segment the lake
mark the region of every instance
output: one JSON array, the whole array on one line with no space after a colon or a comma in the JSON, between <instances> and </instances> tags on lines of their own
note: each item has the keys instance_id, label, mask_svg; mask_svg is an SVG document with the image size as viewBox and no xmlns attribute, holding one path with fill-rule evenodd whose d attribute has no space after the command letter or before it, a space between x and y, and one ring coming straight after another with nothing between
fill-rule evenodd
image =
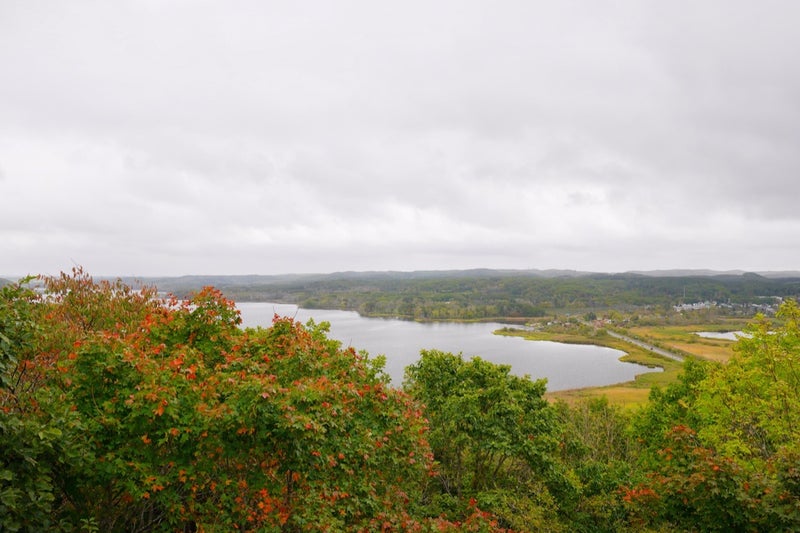
<instances>
[{"instance_id":1,"label":"lake","mask_svg":"<svg viewBox=\"0 0 800 533\"><path fill-rule=\"evenodd\" d=\"M244 302L238 303L244 327L270 327L274 314L292 317L305 324L310 317L318 323L325 321L331 324L329 337L341 341L345 347L351 346L358 350L365 350L372 356L382 354L386 356L386 370L395 386L401 385L405 367L417 361L422 349L435 349L455 353L462 353L466 359L476 356L495 363L510 364L514 374L548 379L548 390L560 390L617 383L631 380L638 374L653 370L641 365L622 362L618 360L625 353L609 348L587 345L575 345L541 341L531 341L516 337L493 335L494 331L506 326L498 323L468 323L446 322L424 323L394 319L368 318L349 311L301 309L294 305Z\"/></svg>"}]
</instances>

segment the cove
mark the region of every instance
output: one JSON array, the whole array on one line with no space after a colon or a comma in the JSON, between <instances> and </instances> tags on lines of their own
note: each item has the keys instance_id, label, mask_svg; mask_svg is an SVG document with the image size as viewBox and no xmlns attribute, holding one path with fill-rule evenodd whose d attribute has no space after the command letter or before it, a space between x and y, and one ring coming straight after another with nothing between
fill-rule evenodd
<instances>
[{"instance_id":1,"label":"cove","mask_svg":"<svg viewBox=\"0 0 800 533\"><path fill-rule=\"evenodd\" d=\"M401 386L405 367L418 361L422 349L436 349L457 354L462 353L465 359L477 356L494 363L511 365L512 372L517 375L529 375L532 379L547 378L550 391L613 384L631 380L638 374L659 370L618 360L625 352L605 347L525 340L519 337L494 335L493 332L505 326L498 323L467 323L447 322L421 323L396 319L368 318L350 311L305 309L293 305L258 302L237 303L244 327L270 327L274 314L291 317L304 324L311 318L316 322L330 322L329 337L342 342L343 346L367 351L371 356L386 355L385 370L395 386Z\"/></svg>"}]
</instances>

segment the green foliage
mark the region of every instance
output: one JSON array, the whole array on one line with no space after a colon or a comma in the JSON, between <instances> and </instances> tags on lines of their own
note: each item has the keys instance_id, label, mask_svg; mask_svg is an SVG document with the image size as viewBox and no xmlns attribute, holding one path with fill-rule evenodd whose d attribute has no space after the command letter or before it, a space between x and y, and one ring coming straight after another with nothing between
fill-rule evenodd
<instances>
[{"instance_id":1,"label":"green foliage","mask_svg":"<svg viewBox=\"0 0 800 533\"><path fill-rule=\"evenodd\" d=\"M236 306L216 289L206 288L186 300L160 299L153 289L133 290L120 282L96 281L79 269L43 281L45 292L40 297L23 282L0 287L0 531L507 531L800 531L800 341L797 304L787 300L774 320L759 317L727 366L687 361L681 379L663 390L653 389L648 405L631 415L603 400L551 405L544 400L545 382L511 375L510 367L436 351L424 351L418 363L408 368L403 391L389 386L381 362L326 337L328 324L302 324L277 316L270 327L242 330ZM519 297L525 285L509 283Z\"/></svg>"},{"instance_id":2,"label":"green foliage","mask_svg":"<svg viewBox=\"0 0 800 533\"><path fill-rule=\"evenodd\" d=\"M328 340L319 326L306 329L288 319L276 320L271 329L241 332L233 304L209 288L188 301L146 316L136 332L123 335L114 331L86 338L64 364L65 398L85 417L99 466L87 475L75 509L78 516L94 516L103 531L135 526L146 529L179 528L189 524L208 530L253 529L301 529L344 528L367 523L380 512L397 511L430 467L430 454L420 434L424 423L418 406L406 395L388 388L365 358ZM108 508L120 510L116 517L109 513Z\"/></svg>"},{"instance_id":3,"label":"green foliage","mask_svg":"<svg viewBox=\"0 0 800 533\"><path fill-rule=\"evenodd\" d=\"M43 393L39 389L45 374L41 366L46 359L39 357L37 339L41 330L37 322L42 318L37 296L27 285L33 278L26 278L16 284L7 285L0 289L0 531L36 531L57 528L51 508L58 504L59 484L63 482L62 474L88 460L86 451L82 449L80 440L83 429L74 415L59 402L59 398Z\"/></svg>"},{"instance_id":4,"label":"green foliage","mask_svg":"<svg viewBox=\"0 0 800 533\"><path fill-rule=\"evenodd\" d=\"M556 421L553 410L542 397L545 390L545 380L534 381L512 375L508 365L496 365L477 358L466 361L460 356L438 351L423 351L419 362L406 369L405 389L426 404L431 427L430 440L438 466L435 482L428 489L426 496L434 512L449 512L457 516L465 510L465 502L472 498L483 508L498 516L503 524L512 527L530 528L535 524L553 526L554 498L568 498L574 489L569 478L556 461Z\"/></svg>"},{"instance_id":5,"label":"green foliage","mask_svg":"<svg viewBox=\"0 0 800 533\"><path fill-rule=\"evenodd\" d=\"M29 526L49 526L49 508L54 498L53 480L48 467L40 465L40 458L51 450L58 435L54 430L37 419L27 419L22 416L19 394L24 387L23 378L33 350L32 342L34 293L26 287L27 279L23 283L4 286L0 291L0 530L18 531Z\"/></svg>"},{"instance_id":6,"label":"green foliage","mask_svg":"<svg viewBox=\"0 0 800 533\"><path fill-rule=\"evenodd\" d=\"M596 274L544 276L535 271L475 271L394 273L348 273L323 276L263 277L218 277L215 282L224 284L225 293L239 301L279 301L299 304L307 308L340 309L355 310L366 316L393 316L421 320L468 320L496 318L530 318L566 312L583 315L592 310L650 308L670 312L673 305L690 302L713 301L746 305L726 311L752 316L753 312L749 304L773 303L766 295L785 297L800 296L800 279L770 279L754 275L730 276L645 276L633 274ZM159 280L162 286L185 291L187 280Z\"/></svg>"},{"instance_id":7,"label":"green foliage","mask_svg":"<svg viewBox=\"0 0 800 533\"><path fill-rule=\"evenodd\" d=\"M628 434L629 416L619 408L609 404L605 397L580 401L572 406L559 402L555 407L562 431L561 442L561 458L565 465L572 469L577 479L581 497L570 514L570 528L574 531L620 531L624 523L625 512L616 495L617 489L637 477L636 462L638 443Z\"/></svg>"},{"instance_id":8,"label":"green foliage","mask_svg":"<svg viewBox=\"0 0 800 533\"><path fill-rule=\"evenodd\" d=\"M642 446L648 453L647 457L653 458L657 461L656 452L665 446L672 428L681 425L692 427L698 427L702 424L695 406L696 399L701 392L705 380L715 364L688 358L683 365L683 371L680 375L677 382L669 385L663 390L657 387L651 389L648 404L639 411L632 421L632 435L639 440Z\"/></svg>"},{"instance_id":9,"label":"green foliage","mask_svg":"<svg viewBox=\"0 0 800 533\"><path fill-rule=\"evenodd\" d=\"M689 365L683 381L663 393L656 392L634 426L635 433L648 445L641 464L650 479L622 491L633 521L645 523L668 523L677 528L707 531L794 531L800 529L800 506L797 461L800 456L800 435L797 429L797 414L800 403L797 368L800 346L798 339L798 308L796 302L788 301L782 305L775 322L762 317L748 329L751 338L739 340L736 354L726 366Z\"/></svg>"},{"instance_id":10,"label":"green foliage","mask_svg":"<svg viewBox=\"0 0 800 533\"><path fill-rule=\"evenodd\" d=\"M84 428L77 417L66 409L58 407L57 398L42 398L41 406L49 411L33 413L6 412L0 413L0 531L36 531L55 530L59 527L58 513L52 512L61 506L62 491L72 470L88 467L93 458L82 439Z\"/></svg>"},{"instance_id":11,"label":"green foliage","mask_svg":"<svg viewBox=\"0 0 800 533\"><path fill-rule=\"evenodd\" d=\"M5 287L0 294L2 380L0 420L0 531L78 530L95 531L376 531L499 531L494 519L474 505L456 522L414 514L422 488L433 473L433 460L421 405L408 394L388 386L380 362L327 338L327 324L302 324L277 316L271 328L242 330L236 306L215 289L205 288L188 300L159 299L151 288L134 291L119 282L95 282L79 268L70 275L44 279L46 291L42 299L20 286Z\"/></svg>"},{"instance_id":12,"label":"green foliage","mask_svg":"<svg viewBox=\"0 0 800 533\"><path fill-rule=\"evenodd\" d=\"M675 426L667 436L667 446L660 452L661 460L649 475L649 481L632 488L624 488L620 493L634 523L650 524L665 523L678 530L717 531L797 531L797 501L792 502L787 493L781 491L774 478L760 471L753 471L735 459L718 453L713 448L703 447L693 430L685 426Z\"/></svg>"},{"instance_id":13,"label":"green foliage","mask_svg":"<svg viewBox=\"0 0 800 533\"><path fill-rule=\"evenodd\" d=\"M800 310L795 302L790 300L781 307L774 322L762 317L746 330L750 337L741 339L736 348L737 353L728 364L714 372L705 383L704 392L697 404L697 408L708 422L707 426L698 430L702 439L728 455L750 459L767 459L783 447L800 444L800 336L798 325Z\"/></svg>"},{"instance_id":14,"label":"green foliage","mask_svg":"<svg viewBox=\"0 0 800 533\"><path fill-rule=\"evenodd\" d=\"M27 285L34 278L26 278L15 284L10 284L0 288L0 407L6 407L10 405L19 406L18 398L28 387L28 377L32 372L34 364L33 359L36 348L34 342L36 331L36 306L37 296Z\"/></svg>"}]
</instances>

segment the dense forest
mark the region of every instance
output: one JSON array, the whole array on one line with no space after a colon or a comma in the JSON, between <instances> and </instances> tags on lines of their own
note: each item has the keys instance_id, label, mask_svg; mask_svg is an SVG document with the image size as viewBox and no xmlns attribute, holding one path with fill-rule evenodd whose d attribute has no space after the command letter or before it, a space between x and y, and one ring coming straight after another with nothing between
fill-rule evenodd
<instances>
[{"instance_id":1,"label":"dense forest","mask_svg":"<svg viewBox=\"0 0 800 533\"><path fill-rule=\"evenodd\" d=\"M512 376L509 367L436 351L424 351L399 389L388 385L380 361L328 338L326 324L302 324L278 316L269 328L242 329L235 303L210 286L184 300L162 297L154 288L133 288L120 281L96 281L78 268L70 274L41 278L43 290L34 292L26 279L0 288L0 531L334 531L791 531L800 529L800 308L788 299L774 318L756 317L728 365L687 361L680 381L664 389L653 389L648 403L638 410L622 410L601 399L570 404L545 401L546 381ZM632 280L594 278L589 285L631 287ZM514 278L484 281L508 289L528 286Z\"/></svg>"},{"instance_id":2,"label":"dense forest","mask_svg":"<svg viewBox=\"0 0 800 533\"><path fill-rule=\"evenodd\" d=\"M150 280L160 288L182 296L206 284L212 284L236 301L266 301L297 304L305 308L355 310L365 316L386 316L426 320L529 318L568 312L586 312L599 309L629 310L644 306L666 308L683 303L713 301L725 304L748 304L771 303L774 297L799 297L800 293L800 277L769 278L756 274L677 275L597 274L571 272L472 270L472 271L348 273L324 275L203 277L170 278Z\"/></svg>"}]
</instances>

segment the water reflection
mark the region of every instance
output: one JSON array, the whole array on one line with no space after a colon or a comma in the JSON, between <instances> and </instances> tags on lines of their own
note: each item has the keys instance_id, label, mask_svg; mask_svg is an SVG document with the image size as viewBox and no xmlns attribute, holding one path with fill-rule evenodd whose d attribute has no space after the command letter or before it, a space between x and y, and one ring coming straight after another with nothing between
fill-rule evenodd
<instances>
[{"instance_id":1,"label":"water reflection","mask_svg":"<svg viewBox=\"0 0 800 533\"><path fill-rule=\"evenodd\" d=\"M695 334L703 338L716 339L736 341L739 337L743 337L747 338L749 335L741 331L732 331L730 332L696 332Z\"/></svg>"},{"instance_id":2,"label":"water reflection","mask_svg":"<svg viewBox=\"0 0 800 533\"><path fill-rule=\"evenodd\" d=\"M462 354L467 358L477 355L486 360L496 363L509 364L515 374L548 379L548 390L560 390L617 383L630 380L642 372L659 370L617 360L625 353L618 350L595 346L564 344L542 341L528 341L521 338L493 335L494 331L504 326L497 323L463 323L449 322L421 323L393 319L365 318L355 312L303 309L293 305L266 303L239 303L244 327L270 326L274 314L292 317L304 323L311 317L317 322L327 321L331 323L330 337L359 350L365 350L372 355L386 355L386 372L391 376L393 385L401 385L405 367L417 361L421 349L433 349Z\"/></svg>"}]
</instances>

